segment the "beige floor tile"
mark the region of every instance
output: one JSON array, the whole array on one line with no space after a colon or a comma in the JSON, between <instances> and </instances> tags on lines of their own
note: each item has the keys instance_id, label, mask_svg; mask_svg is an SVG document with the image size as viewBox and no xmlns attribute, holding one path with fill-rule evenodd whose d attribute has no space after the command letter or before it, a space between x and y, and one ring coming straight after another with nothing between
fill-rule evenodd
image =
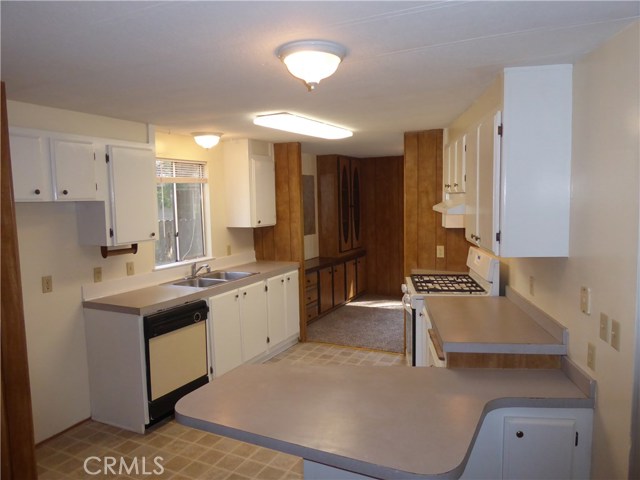
<instances>
[{"instance_id":1,"label":"beige floor tile","mask_svg":"<svg viewBox=\"0 0 640 480\"><path fill-rule=\"evenodd\" d=\"M220 459L216 464L217 467L225 469L231 471L233 471L241 465L245 460L244 458L231 454L227 454Z\"/></svg>"}]
</instances>

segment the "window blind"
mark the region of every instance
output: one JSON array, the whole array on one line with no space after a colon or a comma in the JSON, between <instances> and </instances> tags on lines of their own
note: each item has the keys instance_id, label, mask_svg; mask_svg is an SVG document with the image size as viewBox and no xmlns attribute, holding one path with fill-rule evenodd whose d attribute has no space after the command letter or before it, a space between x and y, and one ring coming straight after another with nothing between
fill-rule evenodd
<instances>
[{"instance_id":1,"label":"window blind","mask_svg":"<svg viewBox=\"0 0 640 480\"><path fill-rule=\"evenodd\" d=\"M164 160L156 160L156 175L158 183L207 183L206 165L205 163L186 161Z\"/></svg>"}]
</instances>

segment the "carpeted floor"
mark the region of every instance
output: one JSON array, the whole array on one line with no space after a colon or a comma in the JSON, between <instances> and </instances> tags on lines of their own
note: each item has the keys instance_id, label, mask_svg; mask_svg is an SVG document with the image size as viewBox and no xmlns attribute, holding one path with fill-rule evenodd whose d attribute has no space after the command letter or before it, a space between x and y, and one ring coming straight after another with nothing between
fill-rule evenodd
<instances>
[{"instance_id":1,"label":"carpeted floor","mask_svg":"<svg viewBox=\"0 0 640 480\"><path fill-rule=\"evenodd\" d=\"M402 305L400 299L365 295L361 298L346 305L309 324L307 328L307 339L311 341L366 348L391 352L404 353L404 321Z\"/></svg>"}]
</instances>

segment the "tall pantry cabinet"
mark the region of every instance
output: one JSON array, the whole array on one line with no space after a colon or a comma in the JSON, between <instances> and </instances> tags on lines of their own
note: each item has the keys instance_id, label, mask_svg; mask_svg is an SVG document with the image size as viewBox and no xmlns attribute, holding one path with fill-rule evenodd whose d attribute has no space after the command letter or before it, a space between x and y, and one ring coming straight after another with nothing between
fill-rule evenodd
<instances>
[{"instance_id":1,"label":"tall pantry cabinet","mask_svg":"<svg viewBox=\"0 0 640 480\"><path fill-rule=\"evenodd\" d=\"M326 155L317 157L319 222L319 244L321 257L335 257L357 249L362 248L362 185L359 159L338 155Z\"/></svg>"}]
</instances>

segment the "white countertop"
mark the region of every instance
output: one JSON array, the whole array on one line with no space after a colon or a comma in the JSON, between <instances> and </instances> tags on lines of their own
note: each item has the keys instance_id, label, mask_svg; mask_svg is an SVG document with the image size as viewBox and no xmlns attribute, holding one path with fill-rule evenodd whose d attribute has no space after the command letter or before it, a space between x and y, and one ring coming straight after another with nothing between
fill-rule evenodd
<instances>
[{"instance_id":1,"label":"white countertop","mask_svg":"<svg viewBox=\"0 0 640 480\"><path fill-rule=\"evenodd\" d=\"M457 478L463 473L467 457L485 415L494 408L513 407L593 408L592 398L576 386L562 370L523 370L324 366L269 365L243 365L182 398L176 405L176 418L180 423L299 456L312 461L378 478Z\"/></svg>"}]
</instances>

